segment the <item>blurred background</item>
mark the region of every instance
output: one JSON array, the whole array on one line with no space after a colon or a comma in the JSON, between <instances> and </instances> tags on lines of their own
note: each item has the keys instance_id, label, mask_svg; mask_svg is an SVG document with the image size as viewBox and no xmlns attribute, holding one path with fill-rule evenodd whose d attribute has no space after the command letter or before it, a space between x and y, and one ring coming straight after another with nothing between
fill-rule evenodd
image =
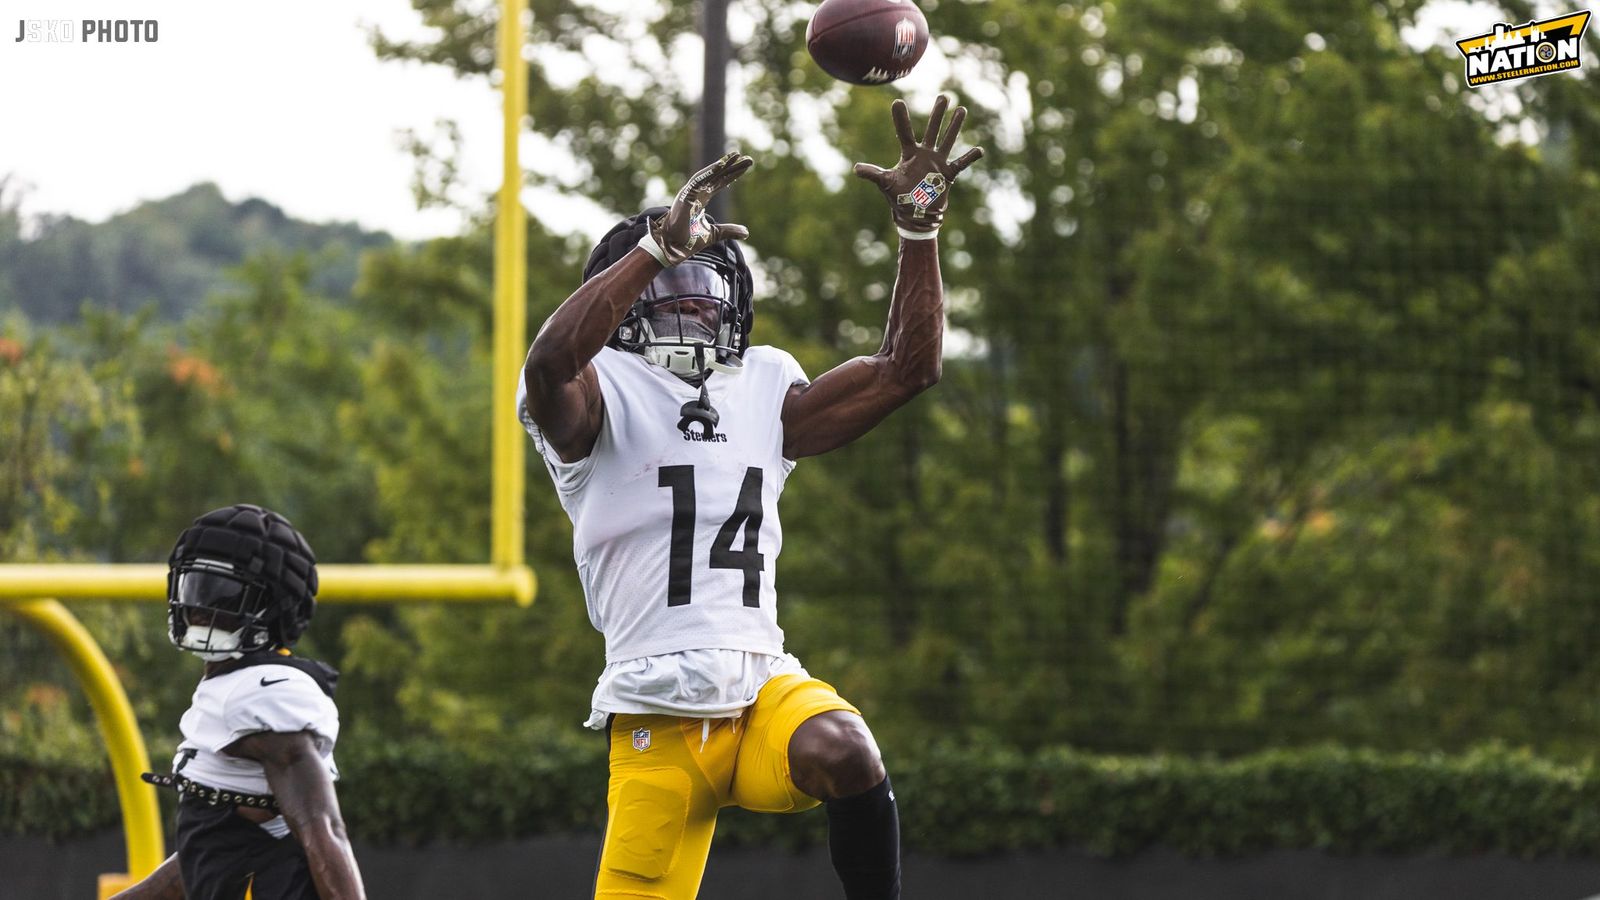
<instances>
[{"instance_id":1,"label":"blurred background","mask_svg":"<svg viewBox=\"0 0 1600 900\"><path fill-rule=\"evenodd\" d=\"M1470 91L1453 39L1572 10L1559 4L1256 0L1078 2L919 0L936 38L915 74L887 88L850 88L817 70L802 45L810 3L733 0L726 139L757 159L733 193L728 217L749 227L758 283L756 341L790 349L812 375L878 347L892 284L895 237L877 192L848 177L850 162L894 160L888 101L905 95L920 122L941 89L970 109L962 141L988 153L956 186L942 240L950 329L943 382L854 446L802 464L787 484L779 588L789 649L864 710L896 775L911 850L951 858L1058 847L1096 857L1168 847L1198 858L1278 849L1593 857L1600 848L1600 660L1600 162L1600 93L1585 70ZM255 17L160 3L161 42L139 48L5 43L0 58L21 128L0 139L0 561L160 562L190 518L227 502L258 501L290 516L326 562L479 562L488 558L491 222L499 146L492 1L372 0L352 15L289 2ZM302 650L340 667L347 811L353 833L383 845L595 834L604 823L602 742L579 727L603 656L572 567L569 523L530 453L526 551L541 580L534 607L323 607ZM524 158L532 329L574 289L591 240L614 219L668 196L695 166L702 52L696 3L533 0ZM58 840L114 826L117 812L89 706L42 637L0 615L0 832ZM161 768L199 668L169 647L157 604L74 604L119 670ZM725 845L815 847L823 822L727 813ZM486 771L491 787L446 790Z\"/></svg>"}]
</instances>

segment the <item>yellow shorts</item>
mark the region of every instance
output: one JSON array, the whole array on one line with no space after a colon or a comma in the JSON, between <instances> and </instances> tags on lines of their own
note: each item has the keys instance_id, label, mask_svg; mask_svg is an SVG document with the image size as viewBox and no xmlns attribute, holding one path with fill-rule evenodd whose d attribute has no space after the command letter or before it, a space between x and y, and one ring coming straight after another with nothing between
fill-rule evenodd
<instances>
[{"instance_id":1,"label":"yellow shorts","mask_svg":"<svg viewBox=\"0 0 1600 900\"><path fill-rule=\"evenodd\" d=\"M720 807L737 806L760 812L796 812L817 806L819 801L799 791L790 776L788 749L791 737L804 721L820 713L837 710L860 714L829 685L814 678L786 674L770 680L741 718L705 719L660 715L616 714L611 722L607 828L594 897L640 900L692 900L698 893Z\"/></svg>"}]
</instances>

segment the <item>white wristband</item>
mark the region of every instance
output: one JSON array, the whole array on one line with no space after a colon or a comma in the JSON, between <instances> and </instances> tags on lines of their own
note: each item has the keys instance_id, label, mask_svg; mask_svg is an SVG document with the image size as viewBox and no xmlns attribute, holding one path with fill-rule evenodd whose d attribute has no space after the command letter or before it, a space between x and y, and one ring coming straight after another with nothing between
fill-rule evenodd
<instances>
[{"instance_id":1,"label":"white wristband","mask_svg":"<svg viewBox=\"0 0 1600 900\"><path fill-rule=\"evenodd\" d=\"M911 240L931 240L937 238L939 230L938 228L925 232L918 232L910 231L897 225L896 227L902 239Z\"/></svg>"},{"instance_id":2,"label":"white wristband","mask_svg":"<svg viewBox=\"0 0 1600 900\"><path fill-rule=\"evenodd\" d=\"M670 267L665 253L648 229L638 242L637 246L643 249L659 262L664 267Z\"/></svg>"}]
</instances>

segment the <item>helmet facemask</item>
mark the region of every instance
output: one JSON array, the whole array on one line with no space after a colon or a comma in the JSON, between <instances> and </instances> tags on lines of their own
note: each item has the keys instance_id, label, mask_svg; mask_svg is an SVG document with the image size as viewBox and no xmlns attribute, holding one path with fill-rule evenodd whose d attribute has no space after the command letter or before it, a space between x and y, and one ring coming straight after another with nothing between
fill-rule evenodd
<instances>
[{"instance_id":1,"label":"helmet facemask","mask_svg":"<svg viewBox=\"0 0 1600 900\"><path fill-rule=\"evenodd\" d=\"M173 566L169 572L169 639L178 649L193 653L210 662L239 657L248 652L270 646L272 642L268 620L273 609L271 589L263 582L242 576L227 562L210 559L196 559Z\"/></svg>"},{"instance_id":2,"label":"helmet facemask","mask_svg":"<svg viewBox=\"0 0 1600 900\"><path fill-rule=\"evenodd\" d=\"M625 350L641 353L648 360L691 383L700 384L712 371L734 374L742 371L742 351L745 331L731 281L720 258L697 256L658 274L635 302L617 331L617 343ZM694 301L715 304L715 331L700 317L684 309L681 304Z\"/></svg>"}]
</instances>

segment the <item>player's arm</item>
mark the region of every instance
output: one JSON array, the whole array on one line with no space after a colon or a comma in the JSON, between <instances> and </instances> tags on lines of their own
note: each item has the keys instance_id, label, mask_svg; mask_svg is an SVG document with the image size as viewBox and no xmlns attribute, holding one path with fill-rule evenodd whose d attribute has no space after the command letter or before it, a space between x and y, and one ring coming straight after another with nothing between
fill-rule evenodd
<instances>
[{"instance_id":1,"label":"player's arm","mask_svg":"<svg viewBox=\"0 0 1600 900\"><path fill-rule=\"evenodd\" d=\"M528 352L524 371L527 411L546 440L566 463L587 457L601 428L604 406L597 376L591 362L618 328L633 303L662 268L678 264L710 244L723 239L744 239L749 233L742 226L721 224L708 232L693 227L709 201L751 167L752 159L733 151L691 177L678 194L666 215L652 222L648 237L613 266L586 282L555 311L540 330Z\"/></svg>"},{"instance_id":2,"label":"player's arm","mask_svg":"<svg viewBox=\"0 0 1600 900\"><path fill-rule=\"evenodd\" d=\"M136 884L114 895L111 900L183 900L185 895L177 855L171 855L150 874Z\"/></svg>"},{"instance_id":3,"label":"player's arm","mask_svg":"<svg viewBox=\"0 0 1600 900\"><path fill-rule=\"evenodd\" d=\"M331 778L317 751L312 732L261 732L243 737L225 749L228 754L255 760L261 764L278 805L291 830L304 849L319 896L325 900L360 900L365 897L363 882L348 838Z\"/></svg>"},{"instance_id":4,"label":"player's arm","mask_svg":"<svg viewBox=\"0 0 1600 900\"><path fill-rule=\"evenodd\" d=\"M824 453L855 440L939 379L942 365L943 299L937 240L951 182L984 152L974 147L952 162L949 157L966 115L965 107L957 107L942 135L940 129L948 101L942 94L936 101L922 143L915 140L907 106L898 98L892 105L892 116L901 147L901 160L892 170L858 162L854 173L878 186L889 202L896 227L901 236L897 275L882 345L875 355L855 358L823 374L808 385L791 387L783 406L784 456L789 460Z\"/></svg>"}]
</instances>

